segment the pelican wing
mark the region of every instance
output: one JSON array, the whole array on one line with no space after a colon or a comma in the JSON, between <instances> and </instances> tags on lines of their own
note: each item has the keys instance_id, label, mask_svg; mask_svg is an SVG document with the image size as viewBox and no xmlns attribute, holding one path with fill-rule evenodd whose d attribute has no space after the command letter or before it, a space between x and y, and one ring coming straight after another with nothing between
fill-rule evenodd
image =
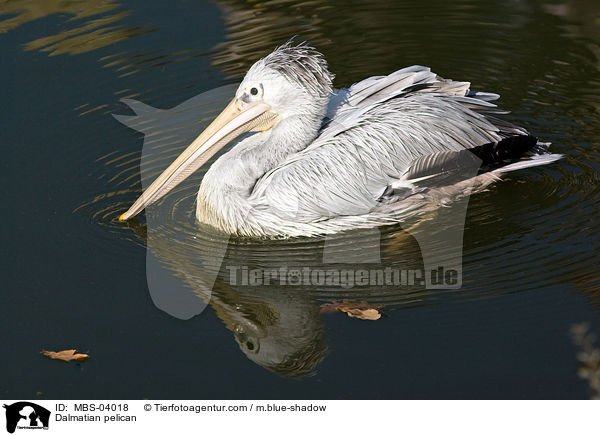
<instances>
[{"instance_id":1,"label":"pelican wing","mask_svg":"<svg viewBox=\"0 0 600 436\"><path fill-rule=\"evenodd\" d=\"M427 67L415 65L398 70L387 76L374 76L356 83L349 88L337 90L330 99L325 120L325 125L340 115L361 107L365 107L382 100L417 92L426 93L439 93L454 96L469 96L482 101L493 101L499 98L499 94L469 91L470 82L460 82L441 78ZM489 107L496 107L494 104Z\"/></svg>"},{"instance_id":2,"label":"pelican wing","mask_svg":"<svg viewBox=\"0 0 600 436\"><path fill-rule=\"evenodd\" d=\"M470 92L468 83L445 80L430 72L429 68L415 66L400 70L388 76L369 78L335 94L329 106L328 114L318 138L305 149L291 156L281 165L265 174L255 185L250 200L257 209L265 208L284 218L305 222L345 215L358 215L370 212L379 205L379 200L391 187L408 180L413 165L419 165L419 172L428 161L438 163L439 159L422 157L473 148L484 144L497 142L508 136L527 134L523 130L492 116L501 112L491 101L497 98L496 94ZM407 183L406 196L412 192L412 185Z\"/></svg>"}]
</instances>

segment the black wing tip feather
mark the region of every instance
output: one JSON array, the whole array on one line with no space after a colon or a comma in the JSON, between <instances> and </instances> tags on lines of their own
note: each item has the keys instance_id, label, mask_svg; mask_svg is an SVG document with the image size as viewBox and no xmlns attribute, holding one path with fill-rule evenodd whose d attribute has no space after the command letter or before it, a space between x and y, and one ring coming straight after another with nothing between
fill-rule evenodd
<instances>
[{"instance_id":1,"label":"black wing tip feather","mask_svg":"<svg viewBox=\"0 0 600 436\"><path fill-rule=\"evenodd\" d=\"M519 159L531 152L540 152L544 150L538 144L538 138L532 135L515 135L503 139L499 141L485 144L468 149L471 152L482 161L482 166L487 166L514 161Z\"/></svg>"},{"instance_id":2,"label":"black wing tip feather","mask_svg":"<svg viewBox=\"0 0 600 436\"><path fill-rule=\"evenodd\" d=\"M413 161L411 167L404 176L409 185L403 186L397 186L391 185L387 187L379 199L379 203L388 203L397 201L410 195L418 190L430 187L448 185L463 179L474 170L476 174L485 173L521 160L526 157L537 154L542 155L547 152L548 143L539 143L537 137L530 135L515 135L503 139L497 142L493 142L460 151L450 151L422 156Z\"/></svg>"}]
</instances>

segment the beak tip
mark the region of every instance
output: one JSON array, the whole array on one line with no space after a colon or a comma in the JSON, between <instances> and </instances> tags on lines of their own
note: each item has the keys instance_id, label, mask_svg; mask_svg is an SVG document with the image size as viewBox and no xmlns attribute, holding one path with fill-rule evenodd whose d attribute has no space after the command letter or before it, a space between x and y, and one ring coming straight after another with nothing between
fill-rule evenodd
<instances>
[{"instance_id":1,"label":"beak tip","mask_svg":"<svg viewBox=\"0 0 600 436\"><path fill-rule=\"evenodd\" d=\"M120 215L118 219L119 222L124 222L128 219L124 216L126 216L126 213L125 213L121 215Z\"/></svg>"}]
</instances>

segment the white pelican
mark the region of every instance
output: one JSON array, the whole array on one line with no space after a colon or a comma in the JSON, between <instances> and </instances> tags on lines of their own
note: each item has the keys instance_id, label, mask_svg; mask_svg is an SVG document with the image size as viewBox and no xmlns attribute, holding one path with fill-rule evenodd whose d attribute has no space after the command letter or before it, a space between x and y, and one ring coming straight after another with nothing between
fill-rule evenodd
<instances>
[{"instance_id":1,"label":"white pelican","mask_svg":"<svg viewBox=\"0 0 600 436\"><path fill-rule=\"evenodd\" d=\"M453 175L471 179L484 169L491 176L515 169L548 163L561 157L543 152L545 147L523 129L492 116L502 112L491 102L500 97L496 94L469 91L470 83L443 79L421 65L405 68L386 76L370 77L345 89L333 91L332 78L322 54L306 44L293 45L288 42L254 64L247 73L228 106L146 190L119 220L127 220L163 196L201 166L225 145L245 132L260 132L245 138L216 160L203 177L197 196L196 219L228 233L251 236L295 236L333 233L352 228L378 225L398 221L393 206Z\"/></svg>"}]
</instances>

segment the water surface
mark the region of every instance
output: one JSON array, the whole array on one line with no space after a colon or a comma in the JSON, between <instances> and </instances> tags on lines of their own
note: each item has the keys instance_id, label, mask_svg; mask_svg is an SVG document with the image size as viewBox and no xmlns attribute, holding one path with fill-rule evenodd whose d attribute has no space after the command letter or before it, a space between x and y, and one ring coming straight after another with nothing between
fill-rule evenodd
<instances>
[{"instance_id":1,"label":"water surface","mask_svg":"<svg viewBox=\"0 0 600 436\"><path fill-rule=\"evenodd\" d=\"M147 2L133 1L11 1L0 4L0 44L4 61L0 76L4 84L2 135L4 193L2 325L4 353L0 391L4 398L375 398L590 398L595 392L576 374L580 364L569 331L574 323L589 322L593 331L600 332L599 232L597 225L600 159L600 6L584 1L408 1L391 7L389 2L287 1ZM224 248L219 237L196 231L193 221L194 194L203 171L163 201L176 224L157 232L153 256L168 275L181 303L190 308L188 316L173 317L147 285L146 245L150 238L144 217L129 225L116 221L142 190L142 174L157 174L188 140L175 131L155 160L141 165L144 134L119 123L111 114L134 115L121 99L137 99L155 108L172 109L206 91L237 83L252 63L295 34L307 39L324 53L340 87L413 64L427 65L443 77L471 81L474 89L501 93L501 105L512 112L507 118L548 142L566 158L552 165L521 171L469 199L464 234L462 288L429 290L419 286L366 286L355 289L323 286L236 286L227 282L227 267L322 266L324 246L341 261L350 248L370 250L373 240L369 232L355 232L330 239L279 241L230 240L216 282L205 283L206 253ZM444 227L445 209L414 223L382 229L379 265L418 270L424 264L414 231L432 233ZM387 316L371 323L339 314L319 314L320 305L346 299L378 305ZM81 367L43 359L38 352L75 347L93 357ZM208 121L208 107L198 123Z\"/></svg>"}]
</instances>

